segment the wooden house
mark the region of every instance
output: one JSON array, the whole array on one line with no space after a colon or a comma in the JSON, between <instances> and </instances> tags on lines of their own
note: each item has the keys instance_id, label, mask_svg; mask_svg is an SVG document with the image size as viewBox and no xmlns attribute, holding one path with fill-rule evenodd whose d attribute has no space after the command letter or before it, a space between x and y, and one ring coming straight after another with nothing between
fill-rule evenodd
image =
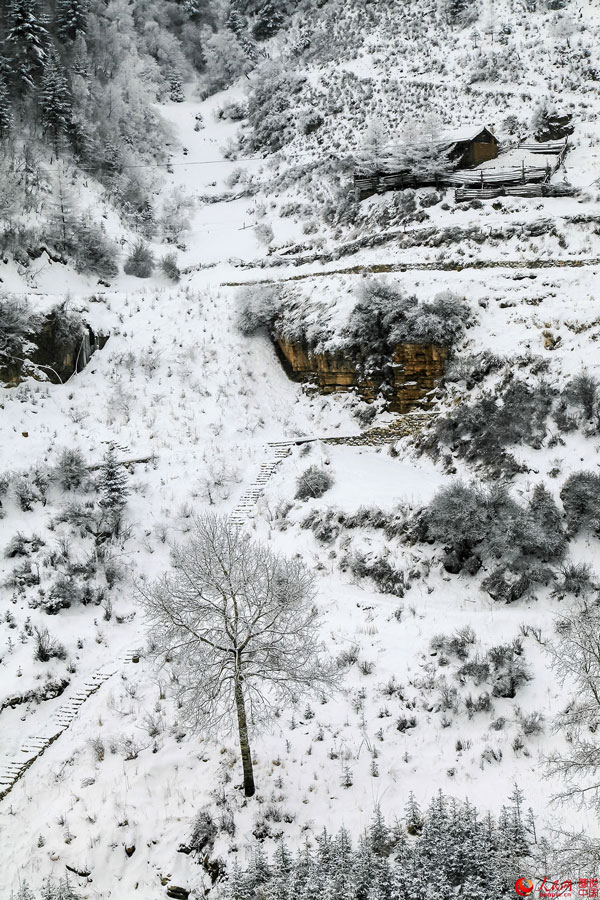
<instances>
[{"instance_id":1,"label":"wooden house","mask_svg":"<svg viewBox=\"0 0 600 900\"><path fill-rule=\"evenodd\" d=\"M446 132L429 140L413 143L391 143L383 147L378 147L375 154L371 148L367 148L355 157L354 187L357 199L378 192L443 184L446 175L457 170L474 166L498 156L498 141L490 128L480 124L466 126Z\"/></svg>"},{"instance_id":2,"label":"wooden house","mask_svg":"<svg viewBox=\"0 0 600 900\"><path fill-rule=\"evenodd\" d=\"M459 168L477 165L485 161L497 158L498 154L498 140L488 126L475 125L460 128L446 133L441 136L440 140L447 148L446 152L449 159Z\"/></svg>"}]
</instances>

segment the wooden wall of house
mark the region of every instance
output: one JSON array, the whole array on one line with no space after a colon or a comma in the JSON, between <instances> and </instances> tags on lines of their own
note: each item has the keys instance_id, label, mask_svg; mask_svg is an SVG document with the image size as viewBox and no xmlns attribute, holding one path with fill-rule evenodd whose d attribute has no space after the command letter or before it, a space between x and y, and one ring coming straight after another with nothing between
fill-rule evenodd
<instances>
[{"instance_id":1,"label":"wooden wall of house","mask_svg":"<svg viewBox=\"0 0 600 900\"><path fill-rule=\"evenodd\" d=\"M488 142L479 141L471 143L469 151L469 160L470 164L475 165L479 164L485 161L497 158L498 154L498 147L496 142L492 140Z\"/></svg>"}]
</instances>

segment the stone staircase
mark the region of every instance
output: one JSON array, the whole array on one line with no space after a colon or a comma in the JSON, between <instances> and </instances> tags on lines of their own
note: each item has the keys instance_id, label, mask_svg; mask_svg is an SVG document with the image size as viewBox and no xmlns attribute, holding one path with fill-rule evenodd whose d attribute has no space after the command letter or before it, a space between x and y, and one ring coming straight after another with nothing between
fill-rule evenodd
<instances>
[{"instance_id":1,"label":"stone staircase","mask_svg":"<svg viewBox=\"0 0 600 900\"><path fill-rule=\"evenodd\" d=\"M124 665L139 661L139 655L132 651L122 655L113 663L100 669L86 679L79 690L62 705L54 715L54 722L47 726L44 734L32 736L26 739L22 745L17 756L12 760L0 765L0 801L6 796L31 765L43 754L48 747L58 739L71 724L85 701L91 696Z\"/></svg>"},{"instance_id":2,"label":"stone staircase","mask_svg":"<svg viewBox=\"0 0 600 900\"><path fill-rule=\"evenodd\" d=\"M257 477L241 497L239 502L230 515L230 522L238 527L243 527L247 522L258 501L263 494L266 485L283 459L289 455L293 447L318 441L330 445L365 446L380 446L392 443L403 437L415 434L435 420L437 413L417 412L404 415L388 425L368 429L356 435L344 436L303 437L277 442L270 442L266 446L267 459L261 464Z\"/></svg>"},{"instance_id":3,"label":"stone staircase","mask_svg":"<svg viewBox=\"0 0 600 900\"><path fill-rule=\"evenodd\" d=\"M256 478L250 486L242 495L237 505L230 515L230 522L239 528L246 524L250 513L255 507L258 500L264 492L265 486L283 459L289 455L291 448L295 442L289 442L271 443L266 445L267 459L261 464Z\"/></svg>"}]
</instances>

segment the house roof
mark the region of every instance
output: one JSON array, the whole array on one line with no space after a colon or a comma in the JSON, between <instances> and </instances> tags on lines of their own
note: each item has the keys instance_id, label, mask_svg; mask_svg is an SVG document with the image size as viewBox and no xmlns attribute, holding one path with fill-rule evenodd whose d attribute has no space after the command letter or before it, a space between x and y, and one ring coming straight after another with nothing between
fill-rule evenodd
<instances>
[{"instance_id":1,"label":"house roof","mask_svg":"<svg viewBox=\"0 0 600 900\"><path fill-rule=\"evenodd\" d=\"M487 131L492 134L491 129L486 125L479 123L480 124L464 125L445 131L440 135L440 140L449 143L457 143L469 141L473 141L483 131Z\"/></svg>"}]
</instances>

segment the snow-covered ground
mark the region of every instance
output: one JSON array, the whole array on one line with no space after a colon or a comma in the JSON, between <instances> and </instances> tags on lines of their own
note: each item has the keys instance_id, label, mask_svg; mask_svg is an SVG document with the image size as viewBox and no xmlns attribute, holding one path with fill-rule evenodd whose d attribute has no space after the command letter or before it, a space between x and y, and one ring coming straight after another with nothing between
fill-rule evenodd
<instances>
[{"instance_id":1,"label":"snow-covered ground","mask_svg":"<svg viewBox=\"0 0 600 900\"><path fill-rule=\"evenodd\" d=\"M147 638L133 587L142 574L153 578L168 566L168 542L185 539L191 512L230 512L253 481L271 440L357 434L351 395L319 396L288 380L266 336L243 337L236 328L236 291L226 283L306 276L295 285L309 308L341 316L363 274L326 275L327 269L486 260L499 265L486 270L396 272L388 278L423 300L448 289L466 298L478 317L459 349L465 355L487 349L502 357L537 356L548 359L550 382L559 386L580 369L597 375L599 242L596 224L571 222L576 214L598 215L596 188L583 198L503 201L504 209L431 208L427 226L496 226L551 217L567 240L545 233L533 238L404 249L393 242L331 262L261 268L266 251L254 227L264 221L268 194L237 197L231 173L240 168L259 182L270 175L262 158L227 160L223 153L239 127L214 117L214 110L243 91L238 85L224 95L161 107L180 143L164 176L164 190L178 188L195 203L178 264L188 268L177 287L160 275L147 282L120 274L107 288L58 264L43 262L27 281L12 262L2 266L2 289L26 295L39 310L68 295L71 307L111 338L86 369L61 387L30 380L0 393L2 470L25 474L37 466L53 466L62 447L79 448L90 465L98 465L111 441L130 466L126 530L112 552L124 573L102 605L74 605L51 617L31 603L54 575L44 556L68 545L71 561L90 554L89 540L55 519L68 497L51 483L46 500L23 512L12 494L2 501L0 552L17 532L44 540L33 566L41 565L41 585L0 589L0 702L43 685L49 676L69 679L62 695L40 702L30 700L0 711L0 767L19 756L21 743L49 727L57 710L93 672L130 650L141 650L140 663L123 665L85 704L66 732L47 749L0 802L0 843L4 851L0 896L8 898L24 879L37 886L47 874L71 876L84 897L154 900L172 883L201 891L207 877L193 857L177 850L189 837L192 818L204 806L234 816L236 835L220 834L214 854L243 861L259 819L274 806L269 835L287 834L297 846L322 829L347 825L356 835L367 824L377 803L391 820L413 791L423 806L438 789L497 812L517 780L536 816L538 832L558 823L599 831L591 814L549 804L557 786L544 776L543 756L565 740L552 732L552 718L569 695L557 684L532 628L548 636L561 603L546 588L509 606L499 606L470 578L445 574L434 548L394 544L368 528L346 531L330 547L301 524L310 511L329 507L350 514L365 506L391 510L401 503L417 508L451 480L441 464L415 454L409 439L387 448L316 443L294 449L271 478L249 521L249 531L285 553L301 553L318 575L318 601L325 618L324 639L334 655L356 647L357 663L341 677L337 697L284 711L253 739L258 795L249 803L242 798L235 736L194 735L182 719L165 674L156 672L143 653ZM530 677L513 699L493 698L491 710L447 716L439 707L439 677L455 684L456 659L442 673L430 640L469 626L475 633L473 653L520 638ZM598 466L598 440L575 433L561 447L514 450L531 468L510 489L525 498L539 479L558 492L549 474L560 456L561 480L575 470ZM405 597L379 593L371 579L355 579L342 559L352 551L377 554L384 549L410 577ZM329 466L335 485L319 500L294 504L295 479L310 462ZM31 627L45 627L65 646L66 660L34 661ZM268 215L277 246L309 239L298 222L273 208ZM566 162L579 172L573 183L593 185L597 161L595 148L584 156L580 142ZM524 714L542 713L544 726L515 747ZM593 562L598 542L581 538L569 548L572 559ZM526 269L527 261L590 259L580 268ZM0 558L0 579L4 584L20 560ZM376 214L386 200L374 197L363 206ZM458 475L474 477L465 464L456 461ZM415 717L414 727L398 728L402 717ZM502 267L507 260L524 262L524 269ZM353 786L341 785L349 769Z\"/></svg>"}]
</instances>

